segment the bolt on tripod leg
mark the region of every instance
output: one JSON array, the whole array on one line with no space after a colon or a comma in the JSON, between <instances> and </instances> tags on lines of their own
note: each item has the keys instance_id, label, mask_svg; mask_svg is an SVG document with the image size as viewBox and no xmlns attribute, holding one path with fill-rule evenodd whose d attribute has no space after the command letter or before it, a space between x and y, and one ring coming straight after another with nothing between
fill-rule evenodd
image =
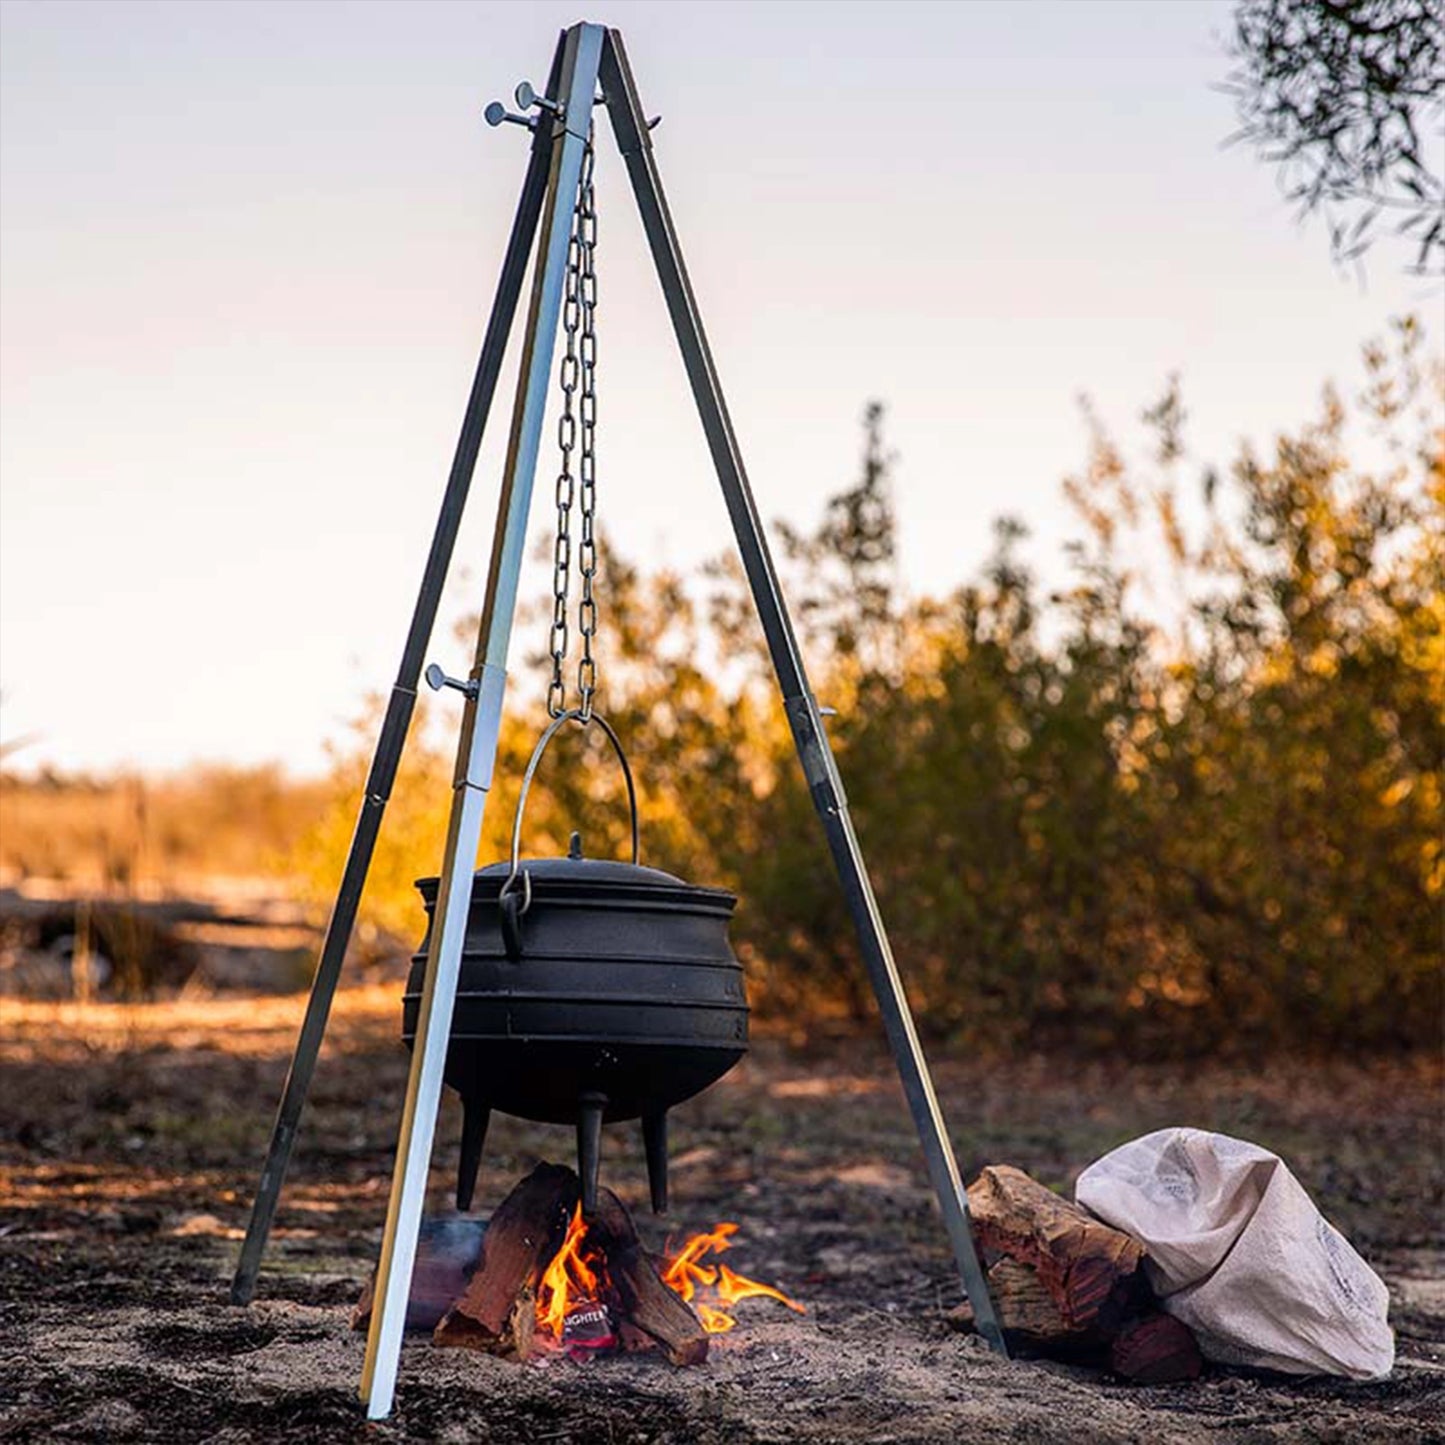
<instances>
[{"instance_id":1,"label":"bolt on tripod leg","mask_svg":"<svg viewBox=\"0 0 1445 1445\"><path fill-rule=\"evenodd\" d=\"M842 784L807 678L717 376L652 153L651 141L619 32L610 30L601 68L608 113L626 166L772 659L802 765L837 868L956 1261L979 1330L997 1353L1007 1353L969 1224L966 1195L849 814Z\"/></svg>"},{"instance_id":2,"label":"bolt on tripod leg","mask_svg":"<svg viewBox=\"0 0 1445 1445\"><path fill-rule=\"evenodd\" d=\"M384 812L395 778L412 716L423 657L432 632L520 294L546 190L551 147L550 138L538 136L533 147L475 377L401 661L379 736L336 902L330 916L304 1018L283 1091L231 1289L234 1304L250 1303L316 1064ZM554 79L561 56L561 43L552 67Z\"/></svg>"}]
</instances>

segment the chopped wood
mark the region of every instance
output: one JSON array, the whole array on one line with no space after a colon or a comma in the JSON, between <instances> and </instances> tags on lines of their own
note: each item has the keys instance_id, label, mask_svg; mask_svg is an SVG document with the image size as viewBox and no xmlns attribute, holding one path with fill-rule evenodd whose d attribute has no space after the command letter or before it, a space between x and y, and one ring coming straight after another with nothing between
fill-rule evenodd
<instances>
[{"instance_id":1,"label":"chopped wood","mask_svg":"<svg viewBox=\"0 0 1445 1445\"><path fill-rule=\"evenodd\" d=\"M405 1319L405 1330L431 1332L464 1290L479 1265L487 1222L476 1216L425 1217L420 1227L418 1245ZM362 1332L369 1328L375 1284L374 1272L353 1312L350 1327Z\"/></svg>"},{"instance_id":2,"label":"chopped wood","mask_svg":"<svg viewBox=\"0 0 1445 1445\"><path fill-rule=\"evenodd\" d=\"M542 1163L515 1187L491 1217L483 1244L481 1261L466 1288L435 1328L435 1342L525 1358L531 1346L532 1300L543 1270L560 1246L580 1194L578 1178L570 1168ZM525 1293L529 1303L524 1307L519 1297Z\"/></svg>"},{"instance_id":3,"label":"chopped wood","mask_svg":"<svg viewBox=\"0 0 1445 1445\"><path fill-rule=\"evenodd\" d=\"M530 1355L534 1345L536 1326L536 1295L530 1284L525 1286L518 1292L508 1319L504 1336L510 1339L513 1351L519 1360L526 1360Z\"/></svg>"},{"instance_id":4,"label":"chopped wood","mask_svg":"<svg viewBox=\"0 0 1445 1445\"><path fill-rule=\"evenodd\" d=\"M534 1348L536 1291L546 1267L561 1244L581 1192L577 1175L570 1168L543 1164L517 1186L492 1216L482 1245L481 1259L462 1293L440 1319L432 1336L438 1344L458 1346L523 1360ZM629 1212L614 1193L600 1190L597 1213L588 1222L590 1239L606 1258L624 1348L630 1350L660 1346L673 1365L698 1364L708 1356L708 1337L692 1308L664 1283L656 1263L642 1246Z\"/></svg>"},{"instance_id":5,"label":"chopped wood","mask_svg":"<svg viewBox=\"0 0 1445 1445\"><path fill-rule=\"evenodd\" d=\"M612 1282L618 1293L622 1317L661 1346L669 1362L682 1367L703 1362L708 1356L708 1336L691 1307L664 1282L652 1257L643 1248L628 1210L611 1190L600 1189L596 1215L587 1222L605 1254Z\"/></svg>"},{"instance_id":6,"label":"chopped wood","mask_svg":"<svg viewBox=\"0 0 1445 1445\"><path fill-rule=\"evenodd\" d=\"M969 1209L981 1247L1033 1268L1069 1329L1093 1326L1111 1332L1147 1295L1147 1286L1140 1268L1145 1253L1143 1245L1129 1235L1108 1226L1011 1165L987 1166L968 1190Z\"/></svg>"},{"instance_id":7,"label":"chopped wood","mask_svg":"<svg viewBox=\"0 0 1445 1445\"><path fill-rule=\"evenodd\" d=\"M1033 1269L1012 1259L1005 1258L998 1261L988 1273L988 1282L1000 1323L1012 1345L1045 1353L1073 1355L1102 1352L1108 1340L1096 1327L1072 1325L1064 1318L1058 1306ZM948 1313L948 1322L959 1330L971 1330L975 1327L972 1306L966 1300Z\"/></svg>"},{"instance_id":8,"label":"chopped wood","mask_svg":"<svg viewBox=\"0 0 1445 1445\"><path fill-rule=\"evenodd\" d=\"M658 1344L654 1339L628 1320L623 1320L618 1327L618 1335L622 1349L626 1353L644 1352L656 1349Z\"/></svg>"},{"instance_id":9,"label":"chopped wood","mask_svg":"<svg viewBox=\"0 0 1445 1445\"><path fill-rule=\"evenodd\" d=\"M1116 1373L1139 1384L1162 1384L1197 1378L1203 1369L1203 1360L1194 1334L1181 1320L1162 1312L1153 1312L1127 1323L1113 1342L1110 1353L1110 1365Z\"/></svg>"}]
</instances>

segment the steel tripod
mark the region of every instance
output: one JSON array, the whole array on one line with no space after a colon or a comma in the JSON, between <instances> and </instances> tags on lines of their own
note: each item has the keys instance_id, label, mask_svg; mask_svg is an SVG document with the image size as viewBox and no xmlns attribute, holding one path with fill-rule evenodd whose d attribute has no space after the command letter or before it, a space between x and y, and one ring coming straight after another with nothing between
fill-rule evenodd
<instances>
[{"instance_id":1,"label":"steel tripod","mask_svg":"<svg viewBox=\"0 0 1445 1445\"><path fill-rule=\"evenodd\" d=\"M356 827L273 1132L232 1289L237 1304L250 1301L380 825L414 707L417 687L534 238L540 229L518 384L474 665L457 687L465 694L449 827L378 1274L361 1388L369 1418L383 1418L391 1409L486 795L491 784L504 697L508 651L566 268L570 221L599 87L629 177L760 619L806 780L826 834L965 1289L980 1331L999 1354L1007 1353L969 1226L966 1196L851 819L841 779L808 681L664 197L649 134L619 32L584 22L562 32L544 96L519 86L518 103L535 115L509 115L494 105L488 119L516 121L533 129L530 156L491 317L401 662L379 736Z\"/></svg>"}]
</instances>

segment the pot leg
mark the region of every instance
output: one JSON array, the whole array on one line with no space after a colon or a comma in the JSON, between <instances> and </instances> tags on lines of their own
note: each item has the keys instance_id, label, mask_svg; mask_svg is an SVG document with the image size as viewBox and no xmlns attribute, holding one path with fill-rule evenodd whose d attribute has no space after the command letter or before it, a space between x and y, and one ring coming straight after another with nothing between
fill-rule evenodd
<instances>
[{"instance_id":1,"label":"pot leg","mask_svg":"<svg viewBox=\"0 0 1445 1445\"><path fill-rule=\"evenodd\" d=\"M666 1214L668 1207L668 1174L667 1113L665 1109L643 1116L643 1135L652 1209L655 1214Z\"/></svg>"},{"instance_id":2,"label":"pot leg","mask_svg":"<svg viewBox=\"0 0 1445 1445\"><path fill-rule=\"evenodd\" d=\"M591 1216L596 1212L599 1184L601 1136L603 1117L608 1098L602 1093L588 1093L581 1096L577 1129L579 1172L582 1189L582 1206L584 1215Z\"/></svg>"},{"instance_id":3,"label":"pot leg","mask_svg":"<svg viewBox=\"0 0 1445 1445\"><path fill-rule=\"evenodd\" d=\"M477 1175L489 1121L490 1108L476 1101L463 1100L463 1121L460 1158L456 1197L458 1211L465 1212L471 1208Z\"/></svg>"}]
</instances>

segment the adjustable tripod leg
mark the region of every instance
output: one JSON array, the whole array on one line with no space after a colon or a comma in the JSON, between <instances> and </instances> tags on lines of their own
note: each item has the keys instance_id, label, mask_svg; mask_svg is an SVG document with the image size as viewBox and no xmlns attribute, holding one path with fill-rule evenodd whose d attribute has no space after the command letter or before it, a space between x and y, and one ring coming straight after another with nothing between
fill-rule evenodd
<instances>
[{"instance_id":1,"label":"adjustable tripod leg","mask_svg":"<svg viewBox=\"0 0 1445 1445\"><path fill-rule=\"evenodd\" d=\"M604 31L596 25L579 24L564 32L559 87L548 90L564 103L563 116L549 128L550 167L512 429L483 607L473 682L464 710L450 823L419 1012L360 1389L370 1419L384 1418L391 1409L426 1185L487 792L491 784L505 688L505 670L565 276L572 215L590 123Z\"/></svg>"},{"instance_id":2,"label":"adjustable tripod leg","mask_svg":"<svg viewBox=\"0 0 1445 1445\"><path fill-rule=\"evenodd\" d=\"M282 1095L231 1290L232 1302L246 1305L251 1299L313 1074L382 819L395 778L413 711L424 653L432 631L513 320L546 188L551 147L549 137L539 135L535 141L510 237L495 300L400 665L381 728L336 902L329 920L306 1011ZM561 55L560 42L553 64L554 80Z\"/></svg>"},{"instance_id":3,"label":"adjustable tripod leg","mask_svg":"<svg viewBox=\"0 0 1445 1445\"><path fill-rule=\"evenodd\" d=\"M652 155L651 141L619 33L611 30L603 59L602 80L609 115L626 165L768 645L801 762L834 859L958 1266L979 1330L999 1354L1007 1353L971 1232L964 1189L848 810L842 784L805 671L745 471Z\"/></svg>"}]
</instances>

